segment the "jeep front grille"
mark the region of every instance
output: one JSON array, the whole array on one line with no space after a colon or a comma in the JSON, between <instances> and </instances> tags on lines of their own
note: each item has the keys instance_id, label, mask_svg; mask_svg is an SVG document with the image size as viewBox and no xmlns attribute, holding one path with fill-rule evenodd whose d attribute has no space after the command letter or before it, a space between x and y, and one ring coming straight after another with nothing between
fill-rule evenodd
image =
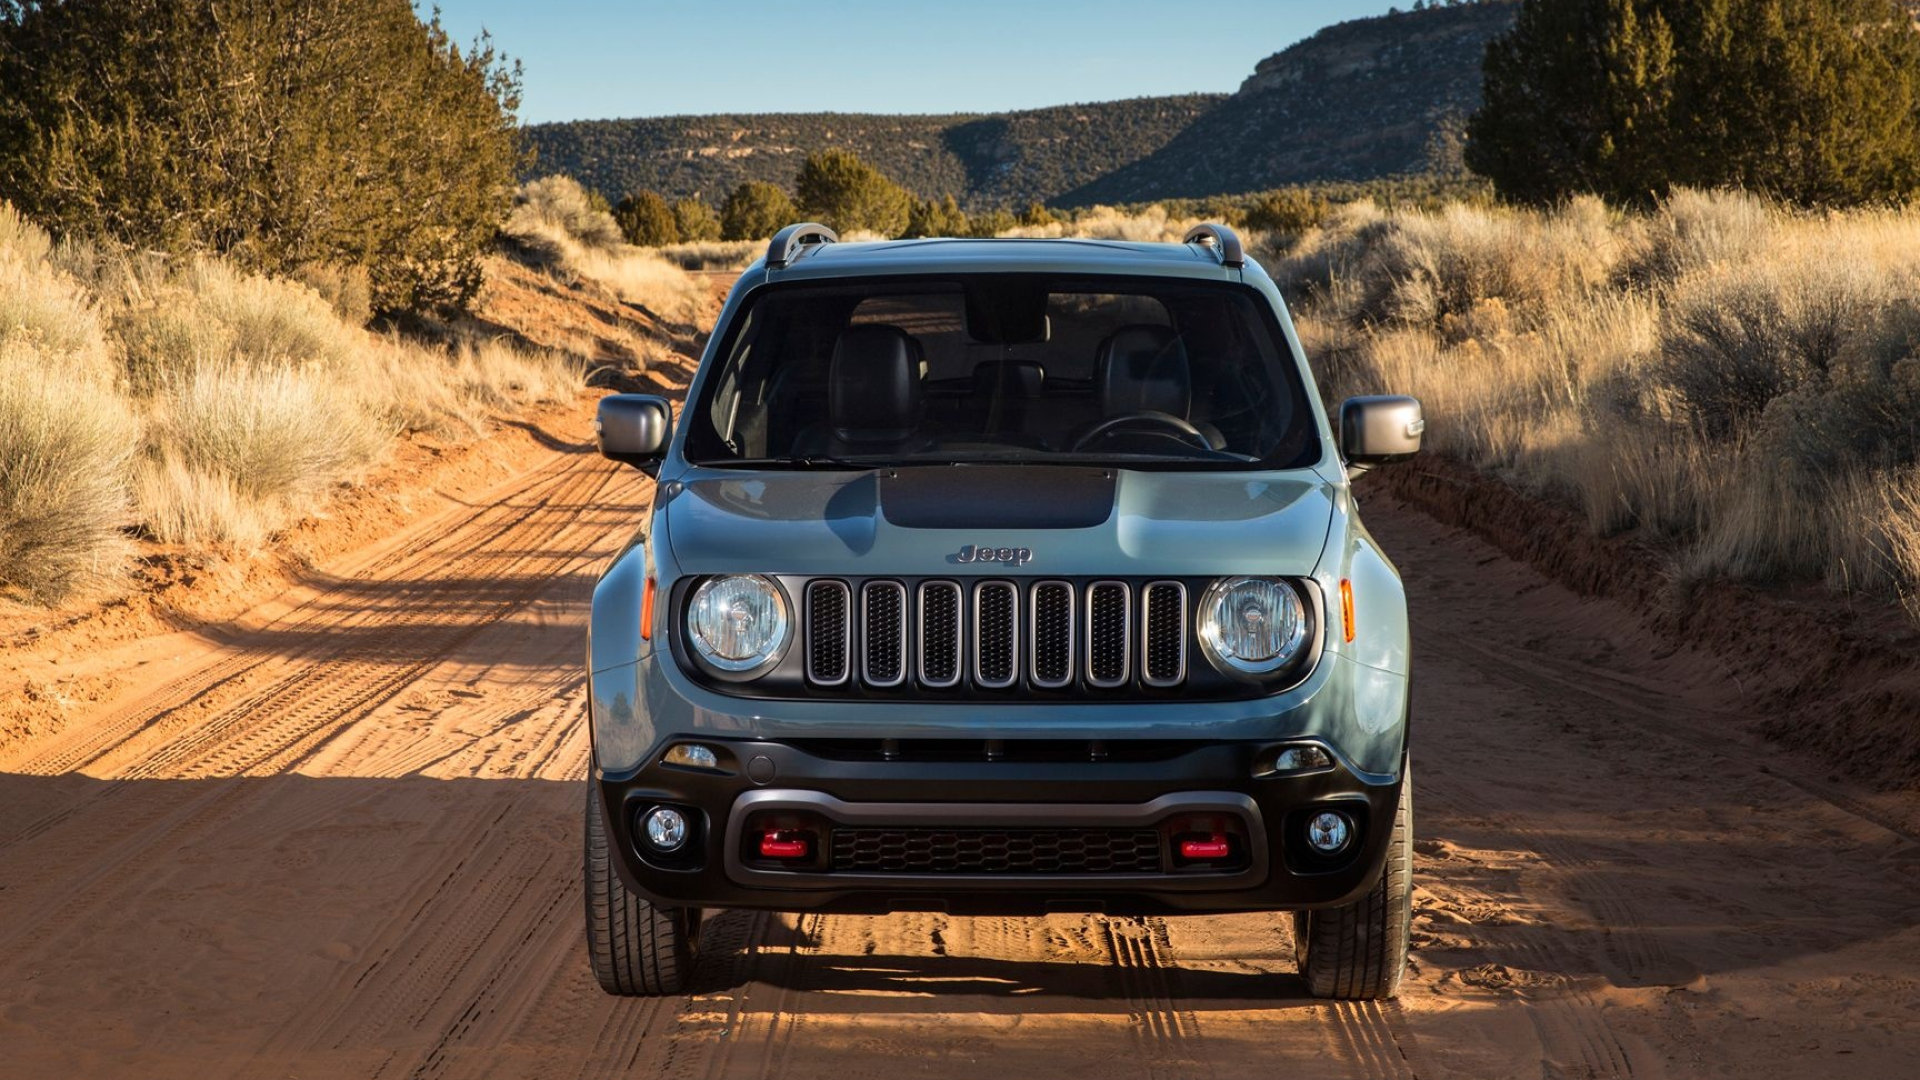
<instances>
[{"instance_id":1,"label":"jeep front grille","mask_svg":"<svg viewBox=\"0 0 1920 1080\"><path fill-rule=\"evenodd\" d=\"M920 690L1007 689L1059 690L1079 686L1102 691L1138 686L1163 688L1181 685L1187 677L1189 620L1187 587L1173 580L1137 584L1116 580L928 580L913 585L886 579L859 581L814 578L803 586L805 671L808 682L823 689L853 684L875 689L910 687Z\"/></svg>"},{"instance_id":2,"label":"jeep front grille","mask_svg":"<svg viewBox=\"0 0 1920 1080\"><path fill-rule=\"evenodd\" d=\"M851 608L849 588L845 583L831 580L817 580L808 584L806 592L805 643L808 680L820 686L836 686L848 681L850 661Z\"/></svg>"},{"instance_id":3,"label":"jeep front grille","mask_svg":"<svg viewBox=\"0 0 1920 1080\"><path fill-rule=\"evenodd\" d=\"M923 874L1158 874L1162 867L1160 834L1154 829L1060 828L999 829L900 827L841 827L832 828L830 840L830 867L833 872Z\"/></svg>"}]
</instances>

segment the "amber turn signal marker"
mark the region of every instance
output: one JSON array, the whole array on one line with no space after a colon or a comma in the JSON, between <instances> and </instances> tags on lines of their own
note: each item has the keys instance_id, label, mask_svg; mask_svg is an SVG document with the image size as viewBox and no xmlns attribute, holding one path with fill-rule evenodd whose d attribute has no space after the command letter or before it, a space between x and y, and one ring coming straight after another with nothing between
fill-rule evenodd
<instances>
[{"instance_id":1,"label":"amber turn signal marker","mask_svg":"<svg viewBox=\"0 0 1920 1080\"><path fill-rule=\"evenodd\" d=\"M656 587L656 582L654 578L648 577L645 582L641 615L640 633L643 640L651 640L651 633L654 614L654 606ZM1352 634L1349 630L1349 641Z\"/></svg>"},{"instance_id":2,"label":"amber turn signal marker","mask_svg":"<svg viewBox=\"0 0 1920 1080\"><path fill-rule=\"evenodd\" d=\"M1351 583L1349 579L1343 579L1340 584L1341 606L1345 641L1350 643L1355 639L1354 609Z\"/></svg>"}]
</instances>

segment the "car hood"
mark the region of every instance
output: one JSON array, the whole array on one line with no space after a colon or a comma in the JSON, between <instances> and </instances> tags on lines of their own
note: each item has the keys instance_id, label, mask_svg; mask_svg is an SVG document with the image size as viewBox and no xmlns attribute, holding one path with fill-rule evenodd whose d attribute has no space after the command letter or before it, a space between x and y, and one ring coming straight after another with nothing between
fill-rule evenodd
<instances>
[{"instance_id":1,"label":"car hood","mask_svg":"<svg viewBox=\"0 0 1920 1080\"><path fill-rule=\"evenodd\" d=\"M683 573L753 572L796 575L911 576L954 574L1205 576L1238 573L1307 575L1316 567L1326 542L1336 489L1313 470L1245 473L1141 471L1053 466L983 466L965 465L860 472L696 470L662 487L662 510L671 554Z\"/></svg>"}]
</instances>

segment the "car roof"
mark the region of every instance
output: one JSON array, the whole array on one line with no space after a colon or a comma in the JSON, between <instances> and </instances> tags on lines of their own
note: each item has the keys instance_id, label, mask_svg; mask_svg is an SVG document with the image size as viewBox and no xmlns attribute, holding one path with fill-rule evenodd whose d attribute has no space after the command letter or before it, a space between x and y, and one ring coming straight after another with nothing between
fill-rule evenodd
<instances>
[{"instance_id":1,"label":"car roof","mask_svg":"<svg viewBox=\"0 0 1920 1080\"><path fill-rule=\"evenodd\" d=\"M1006 272L1112 274L1185 277L1218 280L1240 280L1239 268L1226 268L1215 250L1196 244L1056 238L956 239L928 238L877 242L837 242L803 245L787 265L767 269L763 260L750 269L763 271L769 281L791 281L855 276Z\"/></svg>"}]
</instances>

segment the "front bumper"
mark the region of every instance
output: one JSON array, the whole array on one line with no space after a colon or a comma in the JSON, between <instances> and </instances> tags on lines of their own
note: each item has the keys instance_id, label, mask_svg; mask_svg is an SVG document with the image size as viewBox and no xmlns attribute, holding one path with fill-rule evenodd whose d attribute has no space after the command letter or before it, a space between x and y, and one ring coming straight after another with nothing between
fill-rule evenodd
<instances>
[{"instance_id":1,"label":"front bumper","mask_svg":"<svg viewBox=\"0 0 1920 1080\"><path fill-rule=\"evenodd\" d=\"M656 757L631 774L597 776L623 879L641 894L664 905L862 913L914 910L1010 915L1082 910L1134 915L1303 909L1348 903L1372 887L1383 863L1404 767L1391 777L1358 772L1329 746L1332 765L1309 772L1273 774L1270 767L1278 747L1303 745L1300 740L1164 743L1145 756L1116 741L1111 759L1062 760L1056 743L1043 755L1013 739L974 759L950 746L937 756L907 748L896 760L865 758L806 741L726 740L701 736L692 739L717 751L720 768L707 772L669 765ZM1153 869L1112 872L848 867L831 851L835 830L976 836L1033 830L1113 830L1161 838ZM659 804L679 808L693 820L689 840L670 856L652 852L639 837L639 816ZM1305 820L1320 809L1341 809L1355 822L1355 834L1338 856L1318 857L1305 843ZM754 858L758 830L773 823L810 834L815 857L783 865ZM1230 832L1236 857L1217 864L1182 864L1174 838L1195 825Z\"/></svg>"}]
</instances>

